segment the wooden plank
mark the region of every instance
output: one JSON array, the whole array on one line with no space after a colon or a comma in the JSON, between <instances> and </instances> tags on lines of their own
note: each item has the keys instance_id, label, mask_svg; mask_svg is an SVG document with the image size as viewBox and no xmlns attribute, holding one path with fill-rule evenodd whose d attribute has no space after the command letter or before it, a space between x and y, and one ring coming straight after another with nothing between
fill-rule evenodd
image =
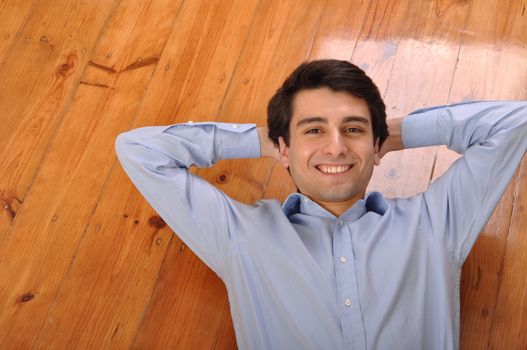
<instances>
[{"instance_id":1,"label":"wooden plank","mask_svg":"<svg viewBox=\"0 0 527 350\"><path fill-rule=\"evenodd\" d=\"M2 26L0 30L0 67L4 59L8 53L27 17L30 13L34 2L33 0L24 0L20 1L6 1L0 2L0 22Z\"/></svg>"},{"instance_id":2,"label":"wooden plank","mask_svg":"<svg viewBox=\"0 0 527 350\"><path fill-rule=\"evenodd\" d=\"M349 60L355 48L360 34L363 30L372 1L355 1L343 2L340 0L328 0L324 7L324 11L322 14L319 27L316 33L312 47L309 54L309 60L322 59L328 58L332 59Z\"/></svg>"},{"instance_id":3,"label":"wooden plank","mask_svg":"<svg viewBox=\"0 0 527 350\"><path fill-rule=\"evenodd\" d=\"M201 262L183 243L176 235L172 240L168 250L164 266L159 275L150 304L146 312L138 334L132 348L137 349L155 348L160 349L205 349L212 348L224 323L228 305L226 298L226 293L224 283L206 267Z\"/></svg>"},{"instance_id":4,"label":"wooden plank","mask_svg":"<svg viewBox=\"0 0 527 350\"><path fill-rule=\"evenodd\" d=\"M221 111L221 119L229 121L255 122L263 125L266 121L267 102L293 68L297 66L307 58L311 48L325 4L321 1L307 0L302 1L302 7L294 2L272 0L263 2L253 26L252 30L225 99ZM257 66L259 71L254 71Z\"/></svg>"},{"instance_id":5,"label":"wooden plank","mask_svg":"<svg viewBox=\"0 0 527 350\"><path fill-rule=\"evenodd\" d=\"M527 347L527 335L525 331L527 327L527 287L525 282L527 275L527 238L525 234L527 230L527 162L525 157L515 184L517 184L514 205L508 237L506 251L503 257L503 267L499 289L496 302L497 307L491 330L488 348L495 349L503 348L512 349L523 349ZM493 246L486 252L494 250Z\"/></svg>"},{"instance_id":6,"label":"wooden plank","mask_svg":"<svg viewBox=\"0 0 527 350\"><path fill-rule=\"evenodd\" d=\"M372 78L379 89L382 95L384 95L387 87L395 57L404 26L408 24L408 13L412 2L409 0L374 0L371 4L364 26L351 57L351 62L361 67Z\"/></svg>"},{"instance_id":7,"label":"wooden plank","mask_svg":"<svg viewBox=\"0 0 527 350\"><path fill-rule=\"evenodd\" d=\"M263 125L267 100L283 78L284 71L290 70L307 56L323 5L314 1L306 1L300 12L293 2L267 1L260 4L251 26L251 30L242 51L242 45L233 48L240 56L234 76L226 76L231 82L222 106L209 103L209 113L196 113L204 107L189 109L188 117L194 120L216 119L229 122L254 122ZM216 284L217 277L194 256L179 268L174 268L181 257L179 244L169 246L169 252L160 273L164 282L157 285L143 325L134 347L141 348L150 347L169 348L176 345L182 348L235 348L235 340L231 323L224 286ZM213 169L199 169L199 174L228 194L240 201L253 202L261 197L271 163L267 160L238 160L218 162ZM172 286L189 282L182 274L182 267L193 269L196 280L181 293L174 293ZM206 289L212 288L215 295L222 298L207 298L201 293L197 295L192 293L193 288ZM195 66L196 72L182 73L197 76L197 72L207 71L209 66L204 62ZM201 101L212 92L203 91L193 99ZM224 98L214 98L209 101L222 102ZM183 105L178 108L180 112L189 108ZM203 326L202 318L207 319L206 327ZM194 314L191 320L188 314ZM214 60L222 57L213 56ZM178 96L186 96L180 92ZM278 67L282 70L276 73ZM168 317L171 321L165 322Z\"/></svg>"},{"instance_id":8,"label":"wooden plank","mask_svg":"<svg viewBox=\"0 0 527 350\"><path fill-rule=\"evenodd\" d=\"M80 334L91 335L75 329L75 318L71 316L72 322L60 323L62 315L54 313L53 309L60 300L55 300L65 275L76 253L76 249L85 234L86 226L97 204L101 192L114 161L114 138L123 128L123 123L131 121L134 111L148 83L169 34L179 2L161 1L143 2L140 7L128 2L121 3L112 16L108 29L102 37L94 54L90 58L90 65L81 78L81 82L41 166L25 202L10 230L10 234L0 247L0 259L2 266L0 275L0 340L17 348L29 348L35 346L49 348L70 336L76 338ZM50 340L44 337L59 324L59 336ZM72 299L82 298L81 292L69 294ZM84 284L80 290L93 290L93 286ZM125 337L128 330L125 326L121 334ZM102 13L106 5L99 4L99 8ZM98 259L94 259L91 263L97 265ZM41 343L38 336L44 336Z\"/></svg>"},{"instance_id":9,"label":"wooden plank","mask_svg":"<svg viewBox=\"0 0 527 350\"><path fill-rule=\"evenodd\" d=\"M402 37L398 45L389 78L386 82L386 93L384 97L389 118L403 115L421 107L446 103L456 63L462 32L466 24L470 8L469 3L454 1L432 2L414 2L410 6L404 22ZM436 151L436 146L391 153L381 159L381 165L375 169L369 188L381 192L388 197L409 197L427 189ZM412 22L406 19L412 17Z\"/></svg>"},{"instance_id":10,"label":"wooden plank","mask_svg":"<svg viewBox=\"0 0 527 350\"><path fill-rule=\"evenodd\" d=\"M0 206L4 208L0 217L0 242L5 238L6 232L21 205L48 144L70 101L77 82L89 59L88 54L93 48L101 30L116 1L94 2L81 2L65 0L37 2L15 42L8 56L0 67L1 86L0 105L2 111L2 125L0 132Z\"/></svg>"},{"instance_id":11,"label":"wooden plank","mask_svg":"<svg viewBox=\"0 0 527 350\"><path fill-rule=\"evenodd\" d=\"M514 336L519 334L516 327L510 327L510 319L517 326L522 323L517 311L525 307L520 296L525 292L518 285L518 277L525 266L524 261L514 251L525 244L525 237L523 243L519 235L510 240L509 226L516 228L522 219L518 217L511 218L511 214L521 202L514 202L514 197L517 179L513 179L500 203L475 244L463 267L461 290L461 348L524 348L527 343L523 338ZM449 98L450 102L478 99L527 99L527 69L524 63L527 52L524 44L527 39L527 28L525 19L522 15L525 7L519 2L500 2L474 1L471 14L464 36L460 52L458 64ZM452 152L443 148L439 151L433 178L439 177L458 156ZM522 191L516 190L519 196L523 197ZM518 296L517 301L509 299ZM511 271L516 274L509 274L505 271Z\"/></svg>"},{"instance_id":12,"label":"wooden plank","mask_svg":"<svg viewBox=\"0 0 527 350\"><path fill-rule=\"evenodd\" d=\"M171 238L170 231L152 209L139 203L136 191L128 186L129 181L120 168L116 168L107 184L105 194L108 199L100 201L80 244L75 251L70 248L70 254L74 252L75 256L53 302L53 309L40 333L40 338L35 347L40 349L129 348L132 344L145 307L147 303Z\"/></svg>"},{"instance_id":13,"label":"wooden plank","mask_svg":"<svg viewBox=\"0 0 527 350\"><path fill-rule=\"evenodd\" d=\"M497 302L498 295L501 285L504 258L512 208L513 208L515 180L510 185L491 218L473 247L463 266L461 281L461 337L460 341L462 349L487 348L491 336L492 326L496 318L496 314L501 307Z\"/></svg>"},{"instance_id":14,"label":"wooden plank","mask_svg":"<svg viewBox=\"0 0 527 350\"><path fill-rule=\"evenodd\" d=\"M525 156L518 170L518 177L511 182L507 195L514 195L513 211L510 220L509 234L506 241L507 249L503 259L503 267L500 285L496 303L497 307L490 338L489 348L527 348L527 338L524 331L527 327L527 289L524 278L527 274L527 261L526 257L527 245L526 227L527 217L527 162ZM526 13L527 3L523 1L509 4L507 16L501 16L504 32L501 42L503 48L499 63L499 69L495 77L500 79L502 85L499 85L504 95L499 98L527 100L527 68L525 64L527 55L527 26ZM514 185L515 191L511 190ZM493 82L498 86L498 82Z\"/></svg>"},{"instance_id":15,"label":"wooden plank","mask_svg":"<svg viewBox=\"0 0 527 350\"><path fill-rule=\"evenodd\" d=\"M227 300L225 307L225 309L223 313L224 319L218 332L217 337L214 344L213 349L237 349L237 345L236 340L233 323L230 312L229 306L229 302Z\"/></svg>"}]
</instances>

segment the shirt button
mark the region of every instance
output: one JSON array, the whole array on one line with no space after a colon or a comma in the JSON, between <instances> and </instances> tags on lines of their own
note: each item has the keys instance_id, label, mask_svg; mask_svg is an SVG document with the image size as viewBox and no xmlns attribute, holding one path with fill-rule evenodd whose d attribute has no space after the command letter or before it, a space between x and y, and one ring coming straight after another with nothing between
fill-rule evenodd
<instances>
[{"instance_id":1,"label":"shirt button","mask_svg":"<svg viewBox=\"0 0 527 350\"><path fill-rule=\"evenodd\" d=\"M352 303L351 299L346 299L344 302L345 306L349 307L353 304Z\"/></svg>"},{"instance_id":2,"label":"shirt button","mask_svg":"<svg viewBox=\"0 0 527 350\"><path fill-rule=\"evenodd\" d=\"M348 262L348 258L345 256L341 256L339 260L340 260L341 263L345 263Z\"/></svg>"},{"instance_id":3,"label":"shirt button","mask_svg":"<svg viewBox=\"0 0 527 350\"><path fill-rule=\"evenodd\" d=\"M237 129L238 127L239 129L239 125L235 124L233 124L232 127L233 128Z\"/></svg>"},{"instance_id":4,"label":"shirt button","mask_svg":"<svg viewBox=\"0 0 527 350\"><path fill-rule=\"evenodd\" d=\"M344 220L339 220L339 225L342 226L344 225Z\"/></svg>"},{"instance_id":5,"label":"shirt button","mask_svg":"<svg viewBox=\"0 0 527 350\"><path fill-rule=\"evenodd\" d=\"M310 201L306 198L303 198L303 202L306 204Z\"/></svg>"}]
</instances>

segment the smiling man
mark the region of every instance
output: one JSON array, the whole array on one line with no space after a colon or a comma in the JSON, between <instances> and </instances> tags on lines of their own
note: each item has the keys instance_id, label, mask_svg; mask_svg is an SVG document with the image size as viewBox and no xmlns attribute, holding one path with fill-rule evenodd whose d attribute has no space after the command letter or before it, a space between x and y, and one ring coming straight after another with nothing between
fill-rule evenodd
<instances>
[{"instance_id":1,"label":"smiling man","mask_svg":"<svg viewBox=\"0 0 527 350\"><path fill-rule=\"evenodd\" d=\"M268 106L268 129L249 124L193 123L141 128L121 134L116 141L117 154L125 170L142 194L182 239L226 283L238 346L242 349L455 349L459 347L459 286L461 267L479 233L492 213L527 148L527 103L521 101L468 103L417 111L403 118L386 120L385 107L377 88L364 72L349 62L333 60L305 62L295 70L271 99ZM273 156L289 171L298 189L281 205L277 200L264 200L248 205L235 201L204 180L188 171L189 166L210 166L220 159L260 157ZM424 193L406 199L390 199L377 192L365 194L374 168L388 151L442 144L464 155Z\"/></svg>"},{"instance_id":2,"label":"smiling man","mask_svg":"<svg viewBox=\"0 0 527 350\"><path fill-rule=\"evenodd\" d=\"M360 199L364 198L366 188L372 175L374 165L378 165L380 161L379 152L379 139L374 136L369 109L365 100L343 91L334 91L327 87L299 91L295 96L292 109L294 113L289 125L289 141L279 136L280 163L290 171L295 183L302 193L315 201L334 215L339 216Z\"/></svg>"}]
</instances>

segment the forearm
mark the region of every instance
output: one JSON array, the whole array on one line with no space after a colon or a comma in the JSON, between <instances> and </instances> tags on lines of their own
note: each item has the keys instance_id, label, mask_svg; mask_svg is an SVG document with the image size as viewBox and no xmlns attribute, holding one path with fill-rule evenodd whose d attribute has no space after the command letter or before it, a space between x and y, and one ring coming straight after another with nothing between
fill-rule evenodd
<instances>
[{"instance_id":1,"label":"forearm","mask_svg":"<svg viewBox=\"0 0 527 350\"><path fill-rule=\"evenodd\" d=\"M405 118L402 127L402 133L404 148L410 148L437 145L445 145L450 149L464 155L469 147L487 144L493 148L502 145L507 145L518 150L522 148L521 144L515 145L516 140L525 139L525 129L527 122L526 112L527 106L526 101L499 101L497 102L473 102L433 108L414 112Z\"/></svg>"},{"instance_id":2,"label":"forearm","mask_svg":"<svg viewBox=\"0 0 527 350\"><path fill-rule=\"evenodd\" d=\"M118 153L124 161L138 162L144 165L158 163L164 163L163 170L172 167L180 167L185 168L195 165L199 167L211 166L220 159L247 158L254 158L259 157L259 145L255 126L251 124L196 123L165 126L146 127L132 130L119 135L116 143Z\"/></svg>"}]
</instances>

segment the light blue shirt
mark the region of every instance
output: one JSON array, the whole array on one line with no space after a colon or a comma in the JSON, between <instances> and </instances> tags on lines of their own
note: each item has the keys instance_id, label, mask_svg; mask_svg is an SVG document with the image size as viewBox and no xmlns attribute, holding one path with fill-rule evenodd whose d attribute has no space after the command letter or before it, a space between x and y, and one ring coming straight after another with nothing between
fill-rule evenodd
<instances>
[{"instance_id":1,"label":"light blue shirt","mask_svg":"<svg viewBox=\"0 0 527 350\"><path fill-rule=\"evenodd\" d=\"M405 148L442 145L463 154L444 175L431 184L427 191L406 199L387 199L377 192L371 193L337 218L303 195L295 193L289 196L283 206L276 200L261 200L252 205L238 203L204 180L188 171L189 166L207 167L222 159L259 157L259 139L254 125L240 124L200 123L140 128L119 135L116 141L117 154L126 172L142 194L180 238L224 281L227 288L238 347L242 349L453 349L459 348L459 323L460 313L459 290L461 266L505 190L527 147L527 102L477 102L417 111L405 118L401 129Z\"/></svg>"}]
</instances>

